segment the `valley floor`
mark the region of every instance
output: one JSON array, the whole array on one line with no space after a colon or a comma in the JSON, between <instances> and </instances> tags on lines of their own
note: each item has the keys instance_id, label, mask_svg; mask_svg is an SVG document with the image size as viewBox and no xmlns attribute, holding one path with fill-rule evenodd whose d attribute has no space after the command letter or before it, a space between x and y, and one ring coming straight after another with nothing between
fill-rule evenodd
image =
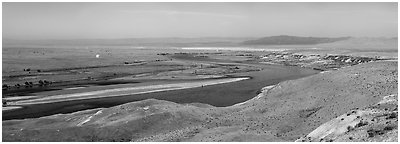
<instances>
[{"instance_id":1,"label":"valley floor","mask_svg":"<svg viewBox=\"0 0 400 144\"><path fill-rule=\"evenodd\" d=\"M358 141L397 141L397 108L398 74L397 61L375 61L338 69L294 80L283 81L274 86L263 89L260 94L244 103L227 107L215 107L207 104L195 103L179 104L167 101L150 99L129 103L108 108L101 108L82 111L69 114L61 114L32 119L3 121L3 141L294 141L302 137L315 141L322 139L330 141L347 141L348 135L354 134L353 123L364 129L366 137L351 136ZM365 110L369 108L374 108L386 111L381 113L388 122L380 123L369 126L363 127L364 122L381 116L377 114L362 119L356 115L344 119L344 122L340 122L342 117L353 110ZM324 133L327 129L319 126L329 125L328 129L340 129L333 133ZM341 128L345 128L349 132L343 133ZM329 123L332 119L339 119L334 122ZM346 128L350 122L352 127ZM362 125L358 124L361 119ZM360 127L354 130L359 131Z\"/></svg>"}]
</instances>

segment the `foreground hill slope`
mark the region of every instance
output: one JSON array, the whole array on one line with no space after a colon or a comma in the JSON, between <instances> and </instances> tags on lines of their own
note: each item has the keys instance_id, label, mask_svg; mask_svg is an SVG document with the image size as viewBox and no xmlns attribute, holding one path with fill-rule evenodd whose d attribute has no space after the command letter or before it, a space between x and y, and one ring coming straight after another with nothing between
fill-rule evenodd
<instances>
[{"instance_id":1,"label":"foreground hill slope","mask_svg":"<svg viewBox=\"0 0 400 144\"><path fill-rule=\"evenodd\" d=\"M152 99L130 103L110 108L89 110L68 114L56 115L34 119L3 121L3 141L293 141L310 133L323 124L354 109L362 109L375 105L386 96L391 95L397 96L398 74L397 61L382 61L362 64L295 80L285 81L275 86L266 88L256 97L246 102L228 107L214 107L203 104L178 104L171 102ZM397 131L397 126L392 129Z\"/></svg>"},{"instance_id":2,"label":"foreground hill slope","mask_svg":"<svg viewBox=\"0 0 400 144\"><path fill-rule=\"evenodd\" d=\"M347 141L366 142L381 141L385 142L387 141L391 142L398 141L398 95L390 95L384 97L381 101L374 105L362 109L358 109L352 110L320 126L306 136L296 140L297 142L314 141L325 141L329 142L338 141Z\"/></svg>"},{"instance_id":3,"label":"foreground hill slope","mask_svg":"<svg viewBox=\"0 0 400 144\"><path fill-rule=\"evenodd\" d=\"M292 81L288 81L281 83L266 94L253 102L247 104L240 112L250 116L257 115L261 121L265 121L275 133L277 137L281 137L287 140L291 140L311 130L325 122L355 108L361 108L378 102L385 96L397 93L397 63L391 62L375 62L373 63L363 64L317 75ZM256 114L261 112L264 114Z\"/></svg>"}]
</instances>

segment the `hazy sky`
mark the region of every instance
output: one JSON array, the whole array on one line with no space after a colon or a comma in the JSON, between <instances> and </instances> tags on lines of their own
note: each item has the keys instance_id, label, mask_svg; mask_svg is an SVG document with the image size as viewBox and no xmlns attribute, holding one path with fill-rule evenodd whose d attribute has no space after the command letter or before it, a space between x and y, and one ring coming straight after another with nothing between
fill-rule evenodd
<instances>
[{"instance_id":1,"label":"hazy sky","mask_svg":"<svg viewBox=\"0 0 400 144\"><path fill-rule=\"evenodd\" d=\"M91 38L126 38L149 37L259 37L277 35L316 36L334 37L341 36L393 37L397 36L397 3L22 3L3 3L2 18L3 38L34 39L68 39Z\"/></svg>"}]
</instances>

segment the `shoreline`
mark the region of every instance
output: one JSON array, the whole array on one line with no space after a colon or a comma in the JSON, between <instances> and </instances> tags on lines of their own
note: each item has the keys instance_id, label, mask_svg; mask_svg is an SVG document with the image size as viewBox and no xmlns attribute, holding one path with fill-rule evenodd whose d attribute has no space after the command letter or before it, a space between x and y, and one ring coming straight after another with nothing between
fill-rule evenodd
<instances>
[{"instance_id":1,"label":"shoreline","mask_svg":"<svg viewBox=\"0 0 400 144\"><path fill-rule=\"evenodd\" d=\"M271 90L275 87L279 85L279 83L274 85L269 85L264 87L261 89L261 93L257 95L253 98L243 102L235 104L236 105L228 106L231 107L236 107L247 103L258 99L264 96L264 94ZM283 80L282 82L284 82Z\"/></svg>"}]
</instances>

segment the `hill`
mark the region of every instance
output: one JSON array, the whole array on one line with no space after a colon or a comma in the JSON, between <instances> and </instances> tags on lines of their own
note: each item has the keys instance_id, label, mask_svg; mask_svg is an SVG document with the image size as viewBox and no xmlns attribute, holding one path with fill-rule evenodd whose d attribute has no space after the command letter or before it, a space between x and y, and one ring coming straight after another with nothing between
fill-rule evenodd
<instances>
[{"instance_id":1,"label":"hill","mask_svg":"<svg viewBox=\"0 0 400 144\"><path fill-rule=\"evenodd\" d=\"M315 46L318 47L326 48L343 49L348 49L367 50L382 51L386 51L397 52L398 46L398 38L386 38L380 37L382 38L375 38L362 37L358 38L350 38L345 40L329 43L319 44Z\"/></svg>"},{"instance_id":2,"label":"hill","mask_svg":"<svg viewBox=\"0 0 400 144\"><path fill-rule=\"evenodd\" d=\"M329 38L323 37L301 37L295 36L281 35L279 36L273 36L261 38L260 39L244 41L242 44L247 45L311 45L323 43L328 43L345 40L349 39L350 37Z\"/></svg>"}]
</instances>

